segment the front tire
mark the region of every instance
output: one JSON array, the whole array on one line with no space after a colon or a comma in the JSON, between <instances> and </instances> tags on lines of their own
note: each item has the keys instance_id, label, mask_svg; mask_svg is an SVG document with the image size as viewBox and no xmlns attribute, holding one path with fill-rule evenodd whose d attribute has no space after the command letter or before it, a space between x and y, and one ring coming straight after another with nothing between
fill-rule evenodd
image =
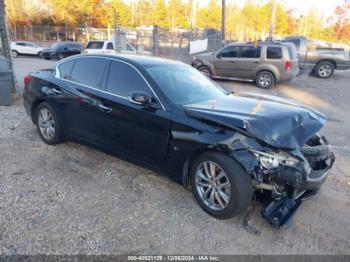
<instances>
[{"instance_id":1,"label":"front tire","mask_svg":"<svg viewBox=\"0 0 350 262\"><path fill-rule=\"evenodd\" d=\"M201 66L197 69L204 75L207 76L207 77L212 79L212 74L210 68L207 66Z\"/></svg>"},{"instance_id":2,"label":"front tire","mask_svg":"<svg viewBox=\"0 0 350 262\"><path fill-rule=\"evenodd\" d=\"M269 89L274 87L275 83L275 79L274 75L271 72L267 71L262 71L258 73L255 80L257 87L265 89Z\"/></svg>"},{"instance_id":3,"label":"front tire","mask_svg":"<svg viewBox=\"0 0 350 262\"><path fill-rule=\"evenodd\" d=\"M12 50L11 53L12 57L14 58L18 57L18 52L14 50Z\"/></svg>"},{"instance_id":4,"label":"front tire","mask_svg":"<svg viewBox=\"0 0 350 262\"><path fill-rule=\"evenodd\" d=\"M333 63L325 61L326 62L322 62L317 65L314 70L316 76L323 79L326 79L332 76L334 72L335 68Z\"/></svg>"},{"instance_id":5,"label":"front tire","mask_svg":"<svg viewBox=\"0 0 350 262\"><path fill-rule=\"evenodd\" d=\"M57 144L61 142L61 128L59 120L57 115L55 111L51 105L45 102L43 102L37 107L36 112L36 123L38 132L42 140L47 144L52 145Z\"/></svg>"},{"instance_id":6,"label":"front tire","mask_svg":"<svg viewBox=\"0 0 350 262\"><path fill-rule=\"evenodd\" d=\"M199 204L205 212L214 217L220 219L228 219L244 211L251 203L253 193L252 182L251 178L235 160L221 153L209 152L198 157L194 162L192 166L190 175L193 194Z\"/></svg>"}]
</instances>

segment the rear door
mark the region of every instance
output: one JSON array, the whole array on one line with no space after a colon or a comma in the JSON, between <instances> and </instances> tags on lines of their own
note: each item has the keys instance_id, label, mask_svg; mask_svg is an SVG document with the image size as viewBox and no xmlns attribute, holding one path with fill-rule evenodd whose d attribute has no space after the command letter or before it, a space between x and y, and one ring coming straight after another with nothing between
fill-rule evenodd
<instances>
[{"instance_id":1,"label":"rear door","mask_svg":"<svg viewBox=\"0 0 350 262\"><path fill-rule=\"evenodd\" d=\"M106 83L106 89L107 95L100 101L104 108L108 108L105 112L101 111L102 122L101 131L105 139L105 145L110 149L124 154L133 159L150 164L154 166L158 166L164 163L167 150L170 126L170 113L165 110L161 103L157 98L147 82L135 67L125 62L116 60L112 60L110 66ZM152 108L134 104L129 101L128 94L137 91L141 91L146 93L151 96L155 104Z\"/></svg>"},{"instance_id":2,"label":"rear door","mask_svg":"<svg viewBox=\"0 0 350 262\"><path fill-rule=\"evenodd\" d=\"M238 46L228 46L219 51L214 61L215 75L215 76L224 77L237 77L236 65L239 48Z\"/></svg>"},{"instance_id":3,"label":"rear door","mask_svg":"<svg viewBox=\"0 0 350 262\"><path fill-rule=\"evenodd\" d=\"M237 72L236 76L239 78L246 79L252 79L255 71L259 64L261 59L260 60L261 52L261 46L258 46L249 45L245 46L240 46L237 60L236 61L236 67L235 71Z\"/></svg>"},{"instance_id":4,"label":"rear door","mask_svg":"<svg viewBox=\"0 0 350 262\"><path fill-rule=\"evenodd\" d=\"M105 58L85 57L83 58L73 59L74 63L70 74L64 74L63 71L59 66L61 77L65 83L66 89L71 91L71 97L67 106L61 106L63 113L63 122L64 128L68 134L78 139L83 140L96 145L101 145L104 139L100 128L102 123L100 111L97 109L102 96L104 95L103 87L103 80L108 62Z\"/></svg>"}]
</instances>

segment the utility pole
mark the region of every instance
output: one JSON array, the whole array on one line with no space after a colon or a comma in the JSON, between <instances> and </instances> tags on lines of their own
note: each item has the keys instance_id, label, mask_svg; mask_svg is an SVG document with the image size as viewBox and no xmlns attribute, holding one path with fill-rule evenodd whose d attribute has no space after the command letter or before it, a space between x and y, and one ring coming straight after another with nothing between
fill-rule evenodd
<instances>
[{"instance_id":1,"label":"utility pole","mask_svg":"<svg viewBox=\"0 0 350 262\"><path fill-rule=\"evenodd\" d=\"M9 34L6 15L5 0L0 0L0 34L3 52L4 53L4 57L9 60L13 76L13 82L14 84L13 89L14 93L16 91L15 84L16 83L14 70L12 58L11 53L10 43Z\"/></svg>"},{"instance_id":2,"label":"utility pole","mask_svg":"<svg viewBox=\"0 0 350 262\"><path fill-rule=\"evenodd\" d=\"M222 13L221 28L222 40L222 44L225 40L225 32L226 16L226 0L222 0Z\"/></svg>"},{"instance_id":3,"label":"utility pole","mask_svg":"<svg viewBox=\"0 0 350 262\"><path fill-rule=\"evenodd\" d=\"M276 14L277 4L276 0L272 0L271 18L270 22L269 39L271 41L273 40L273 36L275 27L275 18Z\"/></svg>"},{"instance_id":4,"label":"utility pole","mask_svg":"<svg viewBox=\"0 0 350 262\"><path fill-rule=\"evenodd\" d=\"M116 53L121 53L121 46L119 33L118 22L119 16L115 8L113 6L114 20L114 48Z\"/></svg>"}]
</instances>

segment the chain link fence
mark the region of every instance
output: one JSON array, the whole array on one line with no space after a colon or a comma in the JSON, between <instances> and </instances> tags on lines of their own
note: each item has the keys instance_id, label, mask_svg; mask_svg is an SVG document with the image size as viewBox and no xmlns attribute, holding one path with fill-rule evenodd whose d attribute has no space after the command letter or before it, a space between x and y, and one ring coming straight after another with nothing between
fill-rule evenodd
<instances>
[{"instance_id":1,"label":"chain link fence","mask_svg":"<svg viewBox=\"0 0 350 262\"><path fill-rule=\"evenodd\" d=\"M222 44L220 31L214 29L194 30L174 30L163 28L156 26L142 26L137 28L123 27L118 27L118 36L130 44L140 53L145 53L157 56L170 58L180 60L186 62L190 62L191 58L189 54L189 49L190 41L208 38L208 52L212 52L221 48ZM10 26L10 37L12 41L31 41L44 47L47 47L58 41L74 41L82 43L86 46L87 42L93 40L114 40L114 32L113 28L92 28L88 27L84 28L59 27L55 26L31 26L17 25L15 26Z\"/></svg>"}]
</instances>

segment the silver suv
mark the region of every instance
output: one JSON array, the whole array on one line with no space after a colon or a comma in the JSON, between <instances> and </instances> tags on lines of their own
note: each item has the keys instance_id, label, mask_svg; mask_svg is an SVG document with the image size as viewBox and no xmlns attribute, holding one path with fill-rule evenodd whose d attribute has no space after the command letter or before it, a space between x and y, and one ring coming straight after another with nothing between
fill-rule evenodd
<instances>
[{"instance_id":1,"label":"silver suv","mask_svg":"<svg viewBox=\"0 0 350 262\"><path fill-rule=\"evenodd\" d=\"M284 80L288 80L298 75L299 71L296 47L292 43L270 42L258 42L257 44L251 43L236 43L227 45L215 53L207 53L199 54L193 57L192 65L204 74L211 78L245 81L255 82L258 87L267 89L272 87L279 81Z\"/></svg>"}]
</instances>

